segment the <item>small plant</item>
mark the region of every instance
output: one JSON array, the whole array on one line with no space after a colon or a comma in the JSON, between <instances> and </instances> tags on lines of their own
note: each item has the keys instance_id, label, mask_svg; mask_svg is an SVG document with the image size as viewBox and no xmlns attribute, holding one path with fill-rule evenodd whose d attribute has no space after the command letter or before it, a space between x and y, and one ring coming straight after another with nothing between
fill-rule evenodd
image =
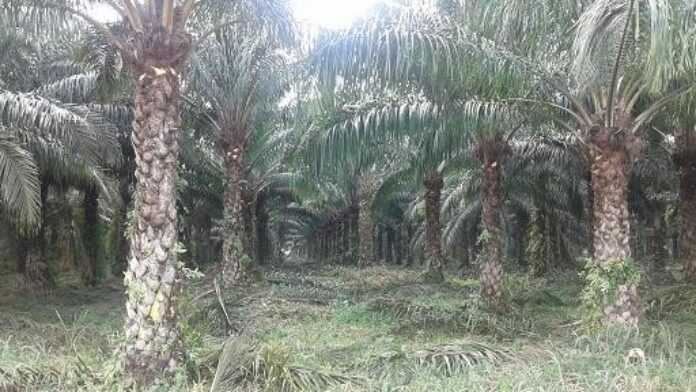
<instances>
[{"instance_id":1,"label":"small plant","mask_svg":"<svg viewBox=\"0 0 696 392\"><path fill-rule=\"evenodd\" d=\"M483 248L491 238L491 234L487 231L489 230L484 229L481 233L477 239L477 246Z\"/></svg>"},{"instance_id":2,"label":"small plant","mask_svg":"<svg viewBox=\"0 0 696 392\"><path fill-rule=\"evenodd\" d=\"M618 296L621 287L636 287L640 282L641 276L640 271L631 259L620 260L620 259L613 260L603 263L597 263L592 260L588 259L584 271L580 273L585 281L585 287L581 296L583 306L585 310L586 321L590 327L597 327L603 323L605 307L615 302Z\"/></svg>"}]
</instances>

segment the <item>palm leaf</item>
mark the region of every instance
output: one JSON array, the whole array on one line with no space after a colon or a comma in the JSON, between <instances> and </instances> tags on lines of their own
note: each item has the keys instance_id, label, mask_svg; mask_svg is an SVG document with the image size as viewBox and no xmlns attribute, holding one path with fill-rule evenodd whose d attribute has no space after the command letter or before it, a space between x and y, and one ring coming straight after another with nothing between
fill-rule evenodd
<instances>
[{"instance_id":1,"label":"palm leaf","mask_svg":"<svg viewBox=\"0 0 696 392\"><path fill-rule=\"evenodd\" d=\"M37 225L40 219L40 195L39 170L30 153L14 140L6 136L0 136L0 193L5 209L19 222L21 227L28 228Z\"/></svg>"}]
</instances>

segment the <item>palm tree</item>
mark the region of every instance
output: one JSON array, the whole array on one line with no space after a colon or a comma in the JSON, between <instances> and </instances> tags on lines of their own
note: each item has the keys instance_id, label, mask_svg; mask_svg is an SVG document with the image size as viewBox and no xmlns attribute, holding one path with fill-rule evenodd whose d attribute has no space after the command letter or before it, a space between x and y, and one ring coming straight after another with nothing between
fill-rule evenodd
<instances>
[{"instance_id":1,"label":"palm tree","mask_svg":"<svg viewBox=\"0 0 696 392\"><path fill-rule=\"evenodd\" d=\"M571 123L559 121L561 127L577 137L583 147L590 174L593 203L593 262L600 269L623 268L631 257L630 240L630 225L627 192L630 169L640 152L646 127L663 108L690 89L688 83L672 83L675 77L688 71L675 66L675 52L671 40L675 25L671 24L673 14L669 2L609 1L598 0L590 4L571 2L553 2L547 10L561 11L542 15L535 13L519 14L518 18L509 10L529 4L513 0L501 2L509 7L489 14L499 19L490 25L504 24L496 32L488 33L494 41L480 51L528 73L557 96L551 100L544 89L539 97L524 97L521 101L543 102ZM603 319L609 323L636 324L639 318L638 295L635 274L627 271L617 284L616 299L603 299ZM566 31L575 31L571 46L559 34L559 40L549 46L538 39L541 32L558 31L559 27ZM515 49L529 44L531 55L517 56ZM569 51L573 54L571 64L565 60ZM545 2L539 2L539 7L547 9ZM523 37L518 44L512 37Z\"/></svg>"},{"instance_id":2,"label":"palm tree","mask_svg":"<svg viewBox=\"0 0 696 392\"><path fill-rule=\"evenodd\" d=\"M224 161L226 184L224 202L223 279L228 286L247 279L253 256L249 238L254 234L244 232L245 227L253 231L252 217L254 212L253 203L256 195L247 172L249 142L255 140L255 135L263 133L262 122L269 119L270 109L278 103L285 90L285 80L282 76L286 70L285 59L278 51L282 46L284 37L276 37L260 29L247 32L243 30L223 29L211 45L203 48L199 57L193 62L192 87L214 111L211 120L218 135Z\"/></svg>"},{"instance_id":3,"label":"palm tree","mask_svg":"<svg viewBox=\"0 0 696 392\"><path fill-rule=\"evenodd\" d=\"M350 105L337 105L341 108L333 113L333 118L319 120L314 126L322 132L310 139L303 156L320 176L337 177L342 196L336 199L342 200L347 211L335 214L348 218L353 234L354 255L358 265L364 267L372 264L377 253L374 235L377 229L377 218L375 208L376 197L384 183L384 178L400 170L398 164L402 161L405 151L404 146L397 143L383 143L375 138L363 140L366 144L361 144L355 136L361 132L356 130L346 137L341 131L352 127L352 124L361 124L358 128L366 131L370 126L363 127L361 112Z\"/></svg>"},{"instance_id":4,"label":"palm tree","mask_svg":"<svg viewBox=\"0 0 696 392\"><path fill-rule=\"evenodd\" d=\"M84 118L84 113L80 108L65 106L33 94L5 91L0 91L0 128L3 134L2 141L2 183L8 185L2 187L3 201L20 224L27 229L39 223L40 198L39 193L39 168L35 157L30 152L42 153L47 160L46 168L58 170L51 158L59 158L66 159L71 152L82 151L84 157L95 163L99 151L105 151L104 146L97 143L106 141L111 131L103 131L109 127L99 116L93 113ZM63 144L51 144L54 140Z\"/></svg>"},{"instance_id":5,"label":"palm tree","mask_svg":"<svg viewBox=\"0 0 696 392\"><path fill-rule=\"evenodd\" d=\"M13 61L4 64L0 94L0 126L4 150L3 163L3 188L5 205L21 231L22 251L18 260L18 269L27 274L32 284L41 281L50 284L51 279L46 270L50 260L46 253L45 234L46 201L51 184L88 188L106 195L109 181L104 169L107 165L118 165L121 159L116 146L116 129L96 107L91 107L86 99L77 99L73 91L82 91L76 86L74 74L79 67L69 61L64 61L69 49L61 41L14 26L9 29L3 23L0 27L0 38L7 50L14 53ZM93 269L96 259L92 258L86 268ZM94 275L88 272L85 280L93 280Z\"/></svg>"},{"instance_id":6,"label":"palm tree","mask_svg":"<svg viewBox=\"0 0 696 392\"><path fill-rule=\"evenodd\" d=\"M222 27L235 23L254 23L277 15L282 1L266 0L248 0L241 2L230 2L195 0L117 0L105 2L121 16L123 34L97 21L85 12L58 0L46 2L40 1L36 5L50 11L31 14L41 16L52 12L73 15L89 23L115 47L132 75L134 114L132 139L135 152L136 180L134 201L135 219L130 248L131 255L126 278L128 293L124 366L131 380L139 384L150 385L161 372L172 374L180 360L179 336L176 326L175 296L178 272L177 247L176 175L179 149L177 133L180 123L179 101L180 95L180 77L188 61L192 48ZM204 33L195 38L189 29L189 25L195 21Z\"/></svg>"},{"instance_id":7,"label":"palm tree","mask_svg":"<svg viewBox=\"0 0 696 392\"><path fill-rule=\"evenodd\" d=\"M328 38L319 48L314 65L323 80L330 84L336 75L340 76L342 83L360 91L368 91L376 85L405 96L409 94L425 100L431 107L424 112L426 116L408 116L408 111L391 110L389 115L378 116L374 113L365 116L363 122L355 122L358 135L371 136L379 132L363 132L360 128L385 130L382 117L395 129L412 131L423 117L431 130L443 129L431 139L450 146L449 154L468 144L473 155L484 169L485 190L483 222L485 226L487 259L482 266L482 293L493 302L499 302L502 278L502 227L495 212L501 205L500 180L501 171L509 150L508 139L520 125L520 120L508 115L515 112L506 104L496 101L507 94L536 88L533 81L525 81L498 60L493 61L481 53L488 41L481 42L468 29L476 26L462 25L431 6L425 7L385 9L369 20L359 23L343 35ZM434 211L439 210L431 203L429 222L430 254L437 254L437 226ZM428 170L429 200L435 202L439 183L432 169ZM438 159L431 160L423 156L431 167L437 167ZM507 115L508 121L494 121ZM473 12L487 7L473 7Z\"/></svg>"}]
</instances>

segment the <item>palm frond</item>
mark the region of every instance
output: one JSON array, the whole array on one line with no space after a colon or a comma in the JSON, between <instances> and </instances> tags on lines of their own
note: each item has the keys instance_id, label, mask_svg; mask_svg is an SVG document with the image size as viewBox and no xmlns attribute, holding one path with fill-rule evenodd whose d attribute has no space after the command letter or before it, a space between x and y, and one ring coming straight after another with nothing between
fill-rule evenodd
<instances>
[{"instance_id":1,"label":"palm frond","mask_svg":"<svg viewBox=\"0 0 696 392\"><path fill-rule=\"evenodd\" d=\"M40 192L39 169L31 154L13 139L3 135L0 139L0 193L4 207L14 219L20 223L20 227L29 228L38 224L40 219ZM0 131L5 129L0 126Z\"/></svg>"}]
</instances>

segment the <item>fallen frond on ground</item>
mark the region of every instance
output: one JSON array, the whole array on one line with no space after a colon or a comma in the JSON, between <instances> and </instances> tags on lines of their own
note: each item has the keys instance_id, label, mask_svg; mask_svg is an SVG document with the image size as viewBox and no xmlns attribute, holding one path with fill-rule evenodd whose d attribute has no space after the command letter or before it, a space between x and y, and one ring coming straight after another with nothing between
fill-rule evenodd
<instances>
[{"instance_id":1,"label":"fallen frond on ground","mask_svg":"<svg viewBox=\"0 0 696 392\"><path fill-rule=\"evenodd\" d=\"M293 364L292 357L285 349L275 346L269 346L261 348L250 338L245 336L231 338L224 344L210 392L237 391L254 390L255 387L270 391L287 392L312 391L324 391L331 387L344 384L363 384L361 378L330 373Z\"/></svg>"},{"instance_id":2,"label":"fallen frond on ground","mask_svg":"<svg viewBox=\"0 0 696 392\"><path fill-rule=\"evenodd\" d=\"M442 344L410 351L404 349L386 352L368 361L366 365L368 371L373 377L380 378L396 374L403 378L410 378L415 376L419 370L426 368L438 372L447 377L465 372L476 366L485 364L494 366L506 362L513 361L517 358L510 351L485 344L473 342L456 342L448 344Z\"/></svg>"}]
</instances>

